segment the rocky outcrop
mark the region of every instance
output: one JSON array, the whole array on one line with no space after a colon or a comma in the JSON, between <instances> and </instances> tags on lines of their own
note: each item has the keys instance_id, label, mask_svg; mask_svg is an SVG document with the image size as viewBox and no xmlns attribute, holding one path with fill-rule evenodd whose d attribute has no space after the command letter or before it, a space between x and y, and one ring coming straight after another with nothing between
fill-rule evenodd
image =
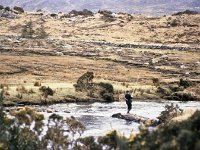
<instances>
[{"instance_id":1,"label":"rocky outcrop","mask_svg":"<svg viewBox=\"0 0 200 150\"><path fill-rule=\"evenodd\" d=\"M16 17L17 16L12 13L13 12L7 11L0 11L0 17L4 17L10 19L15 19Z\"/></svg>"},{"instance_id":2,"label":"rocky outcrop","mask_svg":"<svg viewBox=\"0 0 200 150\"><path fill-rule=\"evenodd\" d=\"M118 114L113 114L112 117L114 118L123 119L128 121L132 121L138 123L142 123L149 126L157 126L159 123L159 121L154 119L147 118L142 116L139 116L135 114L126 114L116 113Z\"/></svg>"},{"instance_id":3,"label":"rocky outcrop","mask_svg":"<svg viewBox=\"0 0 200 150\"><path fill-rule=\"evenodd\" d=\"M85 73L78 79L76 84L74 84L75 90L78 92L85 92L90 97L99 99L99 98L104 100L105 101L109 102L114 101L114 90L112 85L108 83L102 83L104 82L97 83L93 83L94 73L89 71Z\"/></svg>"}]
</instances>

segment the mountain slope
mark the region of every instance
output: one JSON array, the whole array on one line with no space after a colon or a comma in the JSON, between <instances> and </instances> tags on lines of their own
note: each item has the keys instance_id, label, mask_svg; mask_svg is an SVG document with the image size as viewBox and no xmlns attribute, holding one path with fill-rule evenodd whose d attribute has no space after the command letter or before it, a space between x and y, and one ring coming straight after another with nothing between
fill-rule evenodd
<instances>
[{"instance_id":1,"label":"mountain slope","mask_svg":"<svg viewBox=\"0 0 200 150\"><path fill-rule=\"evenodd\" d=\"M200 11L200 1L198 0L53 0L55 1L49 0L0 0L0 4L6 6L20 6L26 9L27 10L34 10L41 9L50 11L55 12L64 11L62 12L67 12L73 9L80 10L84 9L88 9L93 11L97 11L100 9L107 9L118 12L120 11L124 12L133 13L137 13L153 15L157 15L170 14L179 11L183 11L187 9L198 11Z\"/></svg>"}]
</instances>

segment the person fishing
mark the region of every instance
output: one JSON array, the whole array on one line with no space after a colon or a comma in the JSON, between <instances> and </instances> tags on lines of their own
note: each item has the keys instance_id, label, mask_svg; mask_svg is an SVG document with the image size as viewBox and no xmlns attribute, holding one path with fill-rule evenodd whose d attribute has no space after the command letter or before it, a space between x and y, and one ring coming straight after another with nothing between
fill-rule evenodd
<instances>
[{"instance_id":1,"label":"person fishing","mask_svg":"<svg viewBox=\"0 0 200 150\"><path fill-rule=\"evenodd\" d=\"M125 99L127 106L127 113L129 113L132 108L132 98L133 100L132 96L131 96L129 91L126 91L125 95Z\"/></svg>"}]
</instances>

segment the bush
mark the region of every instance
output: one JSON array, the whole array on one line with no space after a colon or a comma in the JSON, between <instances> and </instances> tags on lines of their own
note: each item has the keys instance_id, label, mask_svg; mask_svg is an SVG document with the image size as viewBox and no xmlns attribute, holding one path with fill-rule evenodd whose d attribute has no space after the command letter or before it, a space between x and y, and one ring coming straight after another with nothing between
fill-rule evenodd
<instances>
[{"instance_id":1,"label":"bush","mask_svg":"<svg viewBox=\"0 0 200 150\"><path fill-rule=\"evenodd\" d=\"M105 83L101 82L102 83L95 83L93 89L92 88L92 93L93 95L97 95L98 98L101 98L107 102L111 102L114 101L114 96L113 98L114 92L113 86L109 83Z\"/></svg>"},{"instance_id":2,"label":"bush","mask_svg":"<svg viewBox=\"0 0 200 150\"><path fill-rule=\"evenodd\" d=\"M86 9L85 8L82 12L83 16L93 16L94 15L93 12Z\"/></svg>"},{"instance_id":3,"label":"bush","mask_svg":"<svg viewBox=\"0 0 200 150\"><path fill-rule=\"evenodd\" d=\"M41 86L41 83L38 81L37 80L34 84L34 86Z\"/></svg>"},{"instance_id":4,"label":"bush","mask_svg":"<svg viewBox=\"0 0 200 150\"><path fill-rule=\"evenodd\" d=\"M107 102L113 102L114 100L113 93L110 93L103 90L104 91L100 91L100 97Z\"/></svg>"},{"instance_id":5,"label":"bush","mask_svg":"<svg viewBox=\"0 0 200 150\"><path fill-rule=\"evenodd\" d=\"M84 11L80 11L72 10L73 11L69 12L69 16L79 16L79 15L87 17L88 16L93 16L93 12L86 9L82 10Z\"/></svg>"},{"instance_id":6,"label":"bush","mask_svg":"<svg viewBox=\"0 0 200 150\"><path fill-rule=\"evenodd\" d=\"M173 19L170 23L171 28L172 27L175 27L180 25L180 21L176 19Z\"/></svg>"},{"instance_id":7,"label":"bush","mask_svg":"<svg viewBox=\"0 0 200 150\"><path fill-rule=\"evenodd\" d=\"M32 21L29 21L29 22L25 24L22 28L22 30L21 37L24 38L33 38L33 34L36 32L33 30L33 25Z\"/></svg>"},{"instance_id":8,"label":"bush","mask_svg":"<svg viewBox=\"0 0 200 150\"><path fill-rule=\"evenodd\" d=\"M114 93L114 89L112 85L113 84L101 82L97 84L99 86L104 89L106 90L104 91L107 91L109 93Z\"/></svg>"},{"instance_id":9,"label":"bush","mask_svg":"<svg viewBox=\"0 0 200 150\"><path fill-rule=\"evenodd\" d=\"M80 149L81 150L82 149L83 150L87 150L85 149L90 150L102 150L101 144L100 146L96 141L96 139L92 136L88 137L78 139L78 142L82 144L77 146L79 150Z\"/></svg>"},{"instance_id":10,"label":"bush","mask_svg":"<svg viewBox=\"0 0 200 150\"><path fill-rule=\"evenodd\" d=\"M105 10L100 10L97 12L103 15L111 15L113 13L111 11Z\"/></svg>"},{"instance_id":11,"label":"bush","mask_svg":"<svg viewBox=\"0 0 200 150\"><path fill-rule=\"evenodd\" d=\"M19 99L22 99L23 97L23 95L19 93L15 96Z\"/></svg>"},{"instance_id":12,"label":"bush","mask_svg":"<svg viewBox=\"0 0 200 150\"><path fill-rule=\"evenodd\" d=\"M172 94L172 97L174 97L174 100L183 101L194 101L198 100L198 98L194 96L190 93L179 91L180 92L176 92Z\"/></svg>"},{"instance_id":13,"label":"bush","mask_svg":"<svg viewBox=\"0 0 200 150\"><path fill-rule=\"evenodd\" d=\"M65 18L69 18L71 16L68 14L64 14L60 17L61 19Z\"/></svg>"},{"instance_id":14,"label":"bush","mask_svg":"<svg viewBox=\"0 0 200 150\"><path fill-rule=\"evenodd\" d=\"M113 132L109 133L105 136L98 139L99 143L103 145L102 147L104 146L108 146L110 150L113 149L118 150L116 149L123 150L128 150L129 148L127 142L128 144L128 139L124 138L126 137L120 136L118 135L117 131L111 131Z\"/></svg>"},{"instance_id":15,"label":"bush","mask_svg":"<svg viewBox=\"0 0 200 150\"><path fill-rule=\"evenodd\" d=\"M52 149L68 149L76 147L76 142L74 137L79 137L81 133L85 130L85 127L73 117L65 119L59 115L53 114L48 117L47 125L44 125L44 116L38 113L34 110L27 107L20 109L19 111L15 110L8 113L9 117L3 112L3 100L0 96L0 149L25 149L29 150L40 149L49 149L49 143ZM66 131L66 127L68 130Z\"/></svg>"},{"instance_id":16,"label":"bush","mask_svg":"<svg viewBox=\"0 0 200 150\"><path fill-rule=\"evenodd\" d=\"M28 91L25 86L19 86L21 87L17 87L16 91L17 91L21 93L26 94L28 93Z\"/></svg>"},{"instance_id":17,"label":"bush","mask_svg":"<svg viewBox=\"0 0 200 150\"><path fill-rule=\"evenodd\" d=\"M7 84L0 84L0 89L4 89L9 90L9 85Z\"/></svg>"},{"instance_id":18,"label":"bush","mask_svg":"<svg viewBox=\"0 0 200 150\"><path fill-rule=\"evenodd\" d=\"M184 87L185 88L189 87L189 86L193 85L191 81L186 80L182 79L180 79L179 85Z\"/></svg>"},{"instance_id":19,"label":"bush","mask_svg":"<svg viewBox=\"0 0 200 150\"><path fill-rule=\"evenodd\" d=\"M33 89L29 89L28 94L34 94L35 92Z\"/></svg>"},{"instance_id":20,"label":"bush","mask_svg":"<svg viewBox=\"0 0 200 150\"><path fill-rule=\"evenodd\" d=\"M53 96L54 95L54 91L49 87L43 86L39 88L39 91L41 91L43 96L46 98L49 96L47 95Z\"/></svg>"},{"instance_id":21,"label":"bush","mask_svg":"<svg viewBox=\"0 0 200 150\"><path fill-rule=\"evenodd\" d=\"M22 7L13 6L15 7L13 9L19 13L24 13L24 11Z\"/></svg>"},{"instance_id":22,"label":"bush","mask_svg":"<svg viewBox=\"0 0 200 150\"><path fill-rule=\"evenodd\" d=\"M171 119L180 115L184 112L182 111L184 110L180 109L181 108L177 105L173 105L173 103L170 104L172 105L165 105L165 110L161 112L161 114L156 118L158 118L160 123L168 123Z\"/></svg>"},{"instance_id":23,"label":"bush","mask_svg":"<svg viewBox=\"0 0 200 150\"><path fill-rule=\"evenodd\" d=\"M196 11L186 10L182 12L178 12L174 14L173 15L173 16L186 14L189 15L199 14L200 13Z\"/></svg>"},{"instance_id":24,"label":"bush","mask_svg":"<svg viewBox=\"0 0 200 150\"><path fill-rule=\"evenodd\" d=\"M187 120L186 120L182 122L172 122L163 126L161 126L157 129L151 132L152 131L146 130L140 131L140 133L136 135L133 140L128 143L129 144L131 149L144 149L148 150L159 149L172 149L177 150L175 149L187 150L199 148L199 144L200 138L199 134L200 130L199 121L200 123L200 111L197 111L194 115Z\"/></svg>"},{"instance_id":25,"label":"bush","mask_svg":"<svg viewBox=\"0 0 200 150\"><path fill-rule=\"evenodd\" d=\"M40 28L37 28L36 31L37 38L42 39L44 39L48 37L48 35L46 31L45 30L43 25L41 25Z\"/></svg>"},{"instance_id":26,"label":"bush","mask_svg":"<svg viewBox=\"0 0 200 150\"><path fill-rule=\"evenodd\" d=\"M101 10L97 12L103 15L102 18L105 22L112 22L116 20L117 19L113 16L111 11L105 10Z\"/></svg>"},{"instance_id":27,"label":"bush","mask_svg":"<svg viewBox=\"0 0 200 150\"><path fill-rule=\"evenodd\" d=\"M160 82L158 78L154 78L152 79L154 86L158 87L160 84Z\"/></svg>"},{"instance_id":28,"label":"bush","mask_svg":"<svg viewBox=\"0 0 200 150\"><path fill-rule=\"evenodd\" d=\"M5 7L4 10L7 11L11 11L11 8L9 7Z\"/></svg>"},{"instance_id":29,"label":"bush","mask_svg":"<svg viewBox=\"0 0 200 150\"><path fill-rule=\"evenodd\" d=\"M56 17L59 15L52 13L54 14L50 14L50 16L55 18Z\"/></svg>"},{"instance_id":30,"label":"bush","mask_svg":"<svg viewBox=\"0 0 200 150\"><path fill-rule=\"evenodd\" d=\"M4 8L1 4L0 6L0 10L3 10Z\"/></svg>"},{"instance_id":31,"label":"bush","mask_svg":"<svg viewBox=\"0 0 200 150\"><path fill-rule=\"evenodd\" d=\"M162 95L166 96L170 96L172 93L172 91L167 87L163 87L159 86L157 92L161 94Z\"/></svg>"}]
</instances>

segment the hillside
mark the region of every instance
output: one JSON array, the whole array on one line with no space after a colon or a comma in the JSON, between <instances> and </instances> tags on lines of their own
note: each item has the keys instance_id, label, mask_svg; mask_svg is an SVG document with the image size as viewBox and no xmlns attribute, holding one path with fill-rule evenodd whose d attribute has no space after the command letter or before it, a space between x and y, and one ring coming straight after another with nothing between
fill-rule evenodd
<instances>
[{"instance_id":1,"label":"hillside","mask_svg":"<svg viewBox=\"0 0 200 150\"><path fill-rule=\"evenodd\" d=\"M179 11L183 11L187 9L189 9L195 11L200 11L200 4L199 0L58 0L54 1L50 0L22 0L24 1L18 0L0 0L0 4L6 6L20 6L30 11L40 9L49 11L53 12L68 12L74 9L77 10L88 9L92 11L97 11L101 9L106 9L111 10L115 12L121 12L119 11L130 13L135 13L140 14L138 13L149 15L159 15L172 14Z\"/></svg>"},{"instance_id":2,"label":"hillside","mask_svg":"<svg viewBox=\"0 0 200 150\"><path fill-rule=\"evenodd\" d=\"M200 14L189 15L187 14L171 16L157 17L148 17L141 15L132 15L124 13L118 13L106 12L96 13L90 16L80 15L69 15L62 13L52 16L49 14L39 12L35 13L26 12L21 14L15 14L11 13L13 17L0 17L0 48L1 52L0 59L0 63L1 88L5 89L7 101L21 102L25 101L39 103L43 99L38 86L33 85L38 82L42 85L51 87L55 92L54 96L48 98L49 101L84 101L90 99L86 93L77 93L73 86L81 75L88 71L94 72L94 83L102 82L111 83L114 87L116 100L120 100L121 94L128 89L133 91L135 99L149 99L200 100L199 90L200 78L200 35Z\"/></svg>"}]
</instances>

